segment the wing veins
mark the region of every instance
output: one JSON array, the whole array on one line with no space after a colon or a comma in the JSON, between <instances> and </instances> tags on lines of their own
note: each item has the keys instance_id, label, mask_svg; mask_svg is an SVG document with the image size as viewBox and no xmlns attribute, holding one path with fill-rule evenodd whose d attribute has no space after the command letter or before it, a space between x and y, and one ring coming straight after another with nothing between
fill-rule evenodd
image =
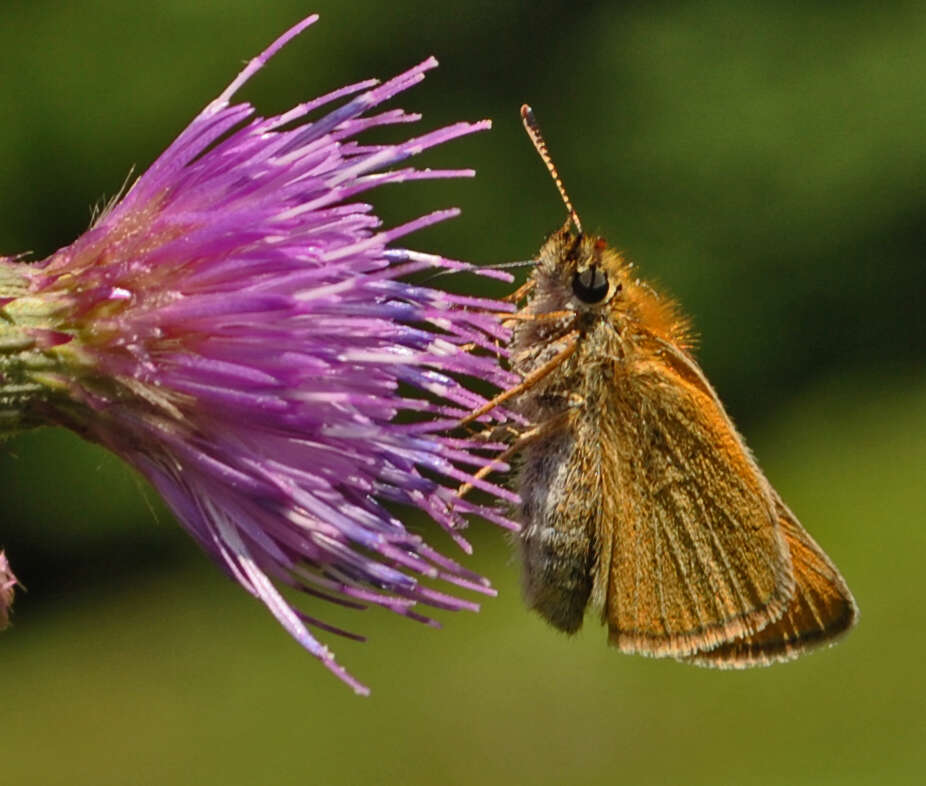
<instances>
[{"instance_id":1,"label":"wing veins","mask_svg":"<svg viewBox=\"0 0 926 786\"><path fill-rule=\"evenodd\" d=\"M700 538L695 537L691 522L687 516L676 517L681 521L690 542L693 546L692 552L703 574L711 576L712 581L720 583L718 573L709 554L705 554L705 547L721 557L726 569L725 575L731 576L736 583L736 575L733 571L724 551L720 547L714 527L707 526L714 547L713 549ZM668 496L675 500L675 495L670 492L672 488L687 498L685 483L674 480L666 483L664 488L669 492ZM673 450L666 451L669 457L678 454L678 440L667 428L663 433L666 442ZM711 604L718 615L726 614L726 610L719 605L716 596L710 595ZM700 506L702 517L705 522L710 522L706 509L701 503ZM733 588L743 606L742 590L738 587ZM699 606L699 619L702 625L706 622ZM691 499L698 506L701 499L695 494ZM676 503L676 507L679 511L685 507ZM681 469L674 462L670 462L677 469Z\"/></svg>"},{"instance_id":2,"label":"wing veins","mask_svg":"<svg viewBox=\"0 0 926 786\"><path fill-rule=\"evenodd\" d=\"M687 594L692 607L696 612L698 621L701 625L702 629L708 625L707 618L704 612L702 603L703 597L693 590L689 577L689 573L682 563L680 546L671 526L662 526L666 541L671 546L672 556L678 570L680 579L684 585ZM698 547L695 545L694 549L688 550L688 554L693 554L699 564L701 570L709 572ZM698 542L692 537L687 520L683 519L686 532L689 536L689 540L694 544ZM715 611L719 611L714 602Z\"/></svg>"}]
</instances>

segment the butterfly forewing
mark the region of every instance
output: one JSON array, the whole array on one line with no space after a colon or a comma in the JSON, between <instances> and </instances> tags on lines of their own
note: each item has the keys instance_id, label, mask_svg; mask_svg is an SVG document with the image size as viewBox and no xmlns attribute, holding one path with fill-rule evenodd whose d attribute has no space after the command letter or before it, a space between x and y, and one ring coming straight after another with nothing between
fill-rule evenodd
<instances>
[{"instance_id":1,"label":"butterfly forewing","mask_svg":"<svg viewBox=\"0 0 926 786\"><path fill-rule=\"evenodd\" d=\"M597 539L607 581L604 611L612 643L625 652L677 657L712 649L732 639L758 631L781 616L794 589L788 549L779 525L771 490L742 443L712 390L692 361L678 351L664 351L657 361L648 352L614 370L614 390L608 400L607 416L615 436L613 450L603 452L604 459L614 464L603 475L615 477L614 487L603 490L605 512Z\"/></svg>"}]
</instances>

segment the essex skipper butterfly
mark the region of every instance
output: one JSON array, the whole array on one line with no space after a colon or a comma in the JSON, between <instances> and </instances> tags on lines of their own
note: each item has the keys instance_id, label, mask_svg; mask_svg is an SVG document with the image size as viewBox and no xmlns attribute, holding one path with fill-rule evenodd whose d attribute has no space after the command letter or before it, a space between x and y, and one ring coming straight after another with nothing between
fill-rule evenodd
<instances>
[{"instance_id":1,"label":"essex skipper butterfly","mask_svg":"<svg viewBox=\"0 0 926 786\"><path fill-rule=\"evenodd\" d=\"M577 632L589 605L600 612L611 643L623 652L678 659L703 666L739 668L791 659L846 632L857 620L858 610L843 577L766 480L691 353L690 325L675 303L636 277L628 262L601 237L585 234L551 158L530 107L520 109L525 128L558 187L568 213L567 221L543 244L527 283L510 297L524 306L512 316L511 365L523 380L466 419L472 421L506 401L530 423L505 455L520 453L521 545L526 603L558 629Z\"/></svg>"}]
</instances>

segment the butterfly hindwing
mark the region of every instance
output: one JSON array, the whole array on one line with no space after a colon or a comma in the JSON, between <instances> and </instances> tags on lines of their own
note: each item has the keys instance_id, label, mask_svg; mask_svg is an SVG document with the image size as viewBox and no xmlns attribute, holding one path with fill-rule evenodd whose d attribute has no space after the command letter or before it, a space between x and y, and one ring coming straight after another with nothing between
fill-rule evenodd
<instances>
[{"instance_id":1,"label":"butterfly hindwing","mask_svg":"<svg viewBox=\"0 0 926 786\"><path fill-rule=\"evenodd\" d=\"M690 661L701 665L723 668L741 668L789 660L822 644L832 643L855 624L859 615L855 602L844 580L832 562L776 494L776 510L789 547L795 580L795 591L791 601L781 617L756 633L693 656Z\"/></svg>"}]
</instances>

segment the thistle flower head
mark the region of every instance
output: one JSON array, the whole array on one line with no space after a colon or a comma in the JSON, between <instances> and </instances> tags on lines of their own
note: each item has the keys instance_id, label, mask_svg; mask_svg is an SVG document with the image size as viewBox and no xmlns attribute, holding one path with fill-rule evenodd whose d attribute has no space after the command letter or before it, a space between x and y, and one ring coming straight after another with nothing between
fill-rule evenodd
<instances>
[{"instance_id":1,"label":"thistle flower head","mask_svg":"<svg viewBox=\"0 0 926 786\"><path fill-rule=\"evenodd\" d=\"M450 609L476 608L474 604L436 589L422 579L437 579L480 592L491 592L487 582L436 551L404 526L393 504L422 510L464 547L462 514L474 513L513 527L500 513L459 499L451 488L468 480L505 500L511 493L471 476L488 461L478 453L486 445L447 436L446 429L484 400L464 384L471 377L503 386L510 381L491 354L469 352L505 339L495 302L453 295L405 280L421 268L465 268L464 264L395 246L406 234L455 214L447 209L387 230L359 196L378 185L419 179L470 176L470 171L420 170L397 165L427 148L487 127L488 123L459 123L392 145L365 144L357 137L373 127L415 121L417 116L379 106L418 81L436 64L433 58L381 85L372 80L342 88L276 116L260 118L249 104L231 102L235 91L287 42L316 20L312 16L290 30L253 61L81 238L38 264L0 261L0 304L7 322L0 333L0 422L8 430L44 423L62 424L121 455L152 483L203 549L248 591L259 598L302 645L358 691L365 691L310 632L311 627L340 632L298 609L279 592L282 585L347 605L374 603L419 620L418 603Z\"/></svg>"},{"instance_id":2,"label":"thistle flower head","mask_svg":"<svg viewBox=\"0 0 926 786\"><path fill-rule=\"evenodd\" d=\"M10 609L13 603L15 587L18 582L10 567L4 551L0 550L0 631L8 626Z\"/></svg>"}]
</instances>

